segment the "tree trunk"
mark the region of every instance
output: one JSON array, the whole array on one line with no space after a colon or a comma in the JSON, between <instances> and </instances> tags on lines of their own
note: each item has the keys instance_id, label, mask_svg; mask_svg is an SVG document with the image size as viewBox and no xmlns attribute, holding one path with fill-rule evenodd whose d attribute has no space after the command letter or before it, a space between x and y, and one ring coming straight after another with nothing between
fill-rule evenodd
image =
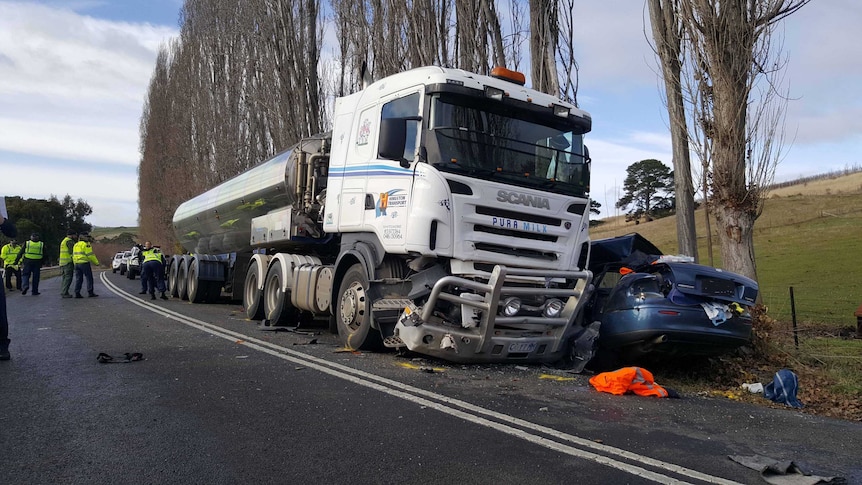
<instances>
[{"instance_id":1,"label":"tree trunk","mask_svg":"<svg viewBox=\"0 0 862 485\"><path fill-rule=\"evenodd\" d=\"M531 39L530 44L532 85L534 89L556 96L560 96L558 73L556 65L556 53L558 41L558 26L557 21L558 13L556 0L530 0L530 21Z\"/></svg>"},{"instance_id":2,"label":"tree trunk","mask_svg":"<svg viewBox=\"0 0 862 485\"><path fill-rule=\"evenodd\" d=\"M682 51L681 42L681 29L678 11L678 0L648 0L653 36L660 61L665 88L666 103L672 140L675 197L676 205L675 212L679 253L698 259L698 255L694 211L694 194L690 160L689 141L681 82Z\"/></svg>"}]
</instances>

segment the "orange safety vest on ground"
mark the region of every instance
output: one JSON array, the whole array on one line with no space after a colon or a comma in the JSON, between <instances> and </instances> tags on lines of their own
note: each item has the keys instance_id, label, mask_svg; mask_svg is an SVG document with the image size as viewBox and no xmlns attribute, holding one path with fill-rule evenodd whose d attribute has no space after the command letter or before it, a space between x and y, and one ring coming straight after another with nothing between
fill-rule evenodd
<instances>
[{"instance_id":1,"label":"orange safety vest on ground","mask_svg":"<svg viewBox=\"0 0 862 485\"><path fill-rule=\"evenodd\" d=\"M668 397L668 391L654 382L653 376L648 370L638 367L626 367L614 371L601 373L593 377L589 380L590 384L599 391L613 394L620 395L630 392L643 396Z\"/></svg>"}]
</instances>

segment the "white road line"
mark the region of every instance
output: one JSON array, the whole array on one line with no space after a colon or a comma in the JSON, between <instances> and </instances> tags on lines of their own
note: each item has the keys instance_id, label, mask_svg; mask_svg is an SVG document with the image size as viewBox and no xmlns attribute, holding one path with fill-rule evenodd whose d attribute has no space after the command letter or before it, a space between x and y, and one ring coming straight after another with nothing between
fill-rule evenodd
<instances>
[{"instance_id":1,"label":"white road line","mask_svg":"<svg viewBox=\"0 0 862 485\"><path fill-rule=\"evenodd\" d=\"M114 293L132 303L165 317L231 341L248 347L325 373L444 413L483 426L502 432L568 455L588 460L661 483L670 484L682 484L686 482L605 456L610 455L650 466L707 483L726 485L741 485L736 482L618 448L598 443L505 414L494 411L454 398L449 397L287 348L205 322L134 297L117 286L103 272L100 277L103 283ZM592 449L605 455L577 448L524 431L529 429L584 448ZM502 423L481 417L480 414L503 422ZM524 429L515 428L504 423L519 427ZM450 406L456 406L464 410L456 409Z\"/></svg>"}]
</instances>

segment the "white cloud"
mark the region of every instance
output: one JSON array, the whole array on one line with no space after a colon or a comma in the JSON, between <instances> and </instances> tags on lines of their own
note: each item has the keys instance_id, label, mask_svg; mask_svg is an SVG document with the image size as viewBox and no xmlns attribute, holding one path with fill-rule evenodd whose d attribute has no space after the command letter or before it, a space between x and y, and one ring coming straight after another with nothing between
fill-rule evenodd
<instances>
[{"instance_id":1,"label":"white cloud","mask_svg":"<svg viewBox=\"0 0 862 485\"><path fill-rule=\"evenodd\" d=\"M35 198L70 195L87 201L95 211L87 220L95 225L135 225L137 218L137 174L140 116L159 46L177 34L175 29L143 23L113 22L79 14L73 10L98 6L99 2L59 2L51 4L0 1L0 157L4 194Z\"/></svg>"},{"instance_id":2,"label":"white cloud","mask_svg":"<svg viewBox=\"0 0 862 485\"><path fill-rule=\"evenodd\" d=\"M138 131L127 126L117 127L44 121L25 121L0 117L0 147L10 152L69 160L81 160L107 162L133 166L137 166L139 159L138 144L139 140Z\"/></svg>"}]
</instances>

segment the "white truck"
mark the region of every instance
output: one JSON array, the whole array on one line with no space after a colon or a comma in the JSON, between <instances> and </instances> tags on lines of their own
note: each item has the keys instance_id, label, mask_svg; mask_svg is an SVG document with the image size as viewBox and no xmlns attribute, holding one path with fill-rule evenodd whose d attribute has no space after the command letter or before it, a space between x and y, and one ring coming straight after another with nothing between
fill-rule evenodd
<instances>
[{"instance_id":1,"label":"white truck","mask_svg":"<svg viewBox=\"0 0 862 485\"><path fill-rule=\"evenodd\" d=\"M181 205L174 211L174 232L187 254L173 256L168 263L169 286L175 296L195 302L214 301L224 294L242 300L248 318L276 325L326 318L345 346L355 349L399 348L455 362L550 362L565 356L583 327L579 319L593 275L587 270L590 160L582 136L592 128L588 113L555 97L525 87L523 74L497 67L487 76L442 67L422 67L387 77L335 102L332 132L307 139Z\"/></svg>"}]
</instances>

